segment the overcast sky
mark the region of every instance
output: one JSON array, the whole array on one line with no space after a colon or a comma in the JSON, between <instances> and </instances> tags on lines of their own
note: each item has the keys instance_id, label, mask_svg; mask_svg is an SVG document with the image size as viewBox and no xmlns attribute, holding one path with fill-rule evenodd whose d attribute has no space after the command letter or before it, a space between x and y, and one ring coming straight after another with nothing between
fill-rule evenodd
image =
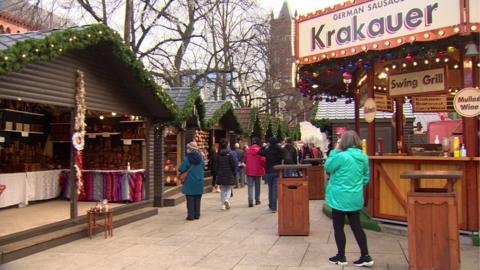
<instances>
[{"instance_id":1,"label":"overcast sky","mask_svg":"<svg viewBox=\"0 0 480 270\"><path fill-rule=\"evenodd\" d=\"M312 12L325 7L330 6L337 3L346 2L341 0L286 0L289 4L290 10L293 16L294 11L297 10L299 15L305 14L309 12ZM280 10L284 1L284 0L258 0L258 3L267 9L274 11L274 14L277 14Z\"/></svg>"}]
</instances>

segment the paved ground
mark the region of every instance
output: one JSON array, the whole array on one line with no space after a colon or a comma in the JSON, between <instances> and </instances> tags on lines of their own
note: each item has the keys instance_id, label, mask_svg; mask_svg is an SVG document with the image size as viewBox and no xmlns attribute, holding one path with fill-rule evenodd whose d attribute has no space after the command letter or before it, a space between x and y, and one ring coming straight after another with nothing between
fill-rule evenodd
<instances>
[{"instance_id":1,"label":"paved ground","mask_svg":"<svg viewBox=\"0 0 480 270\"><path fill-rule=\"evenodd\" d=\"M330 219L324 216L321 211L323 201L310 201L311 234L307 237L278 237L277 232L277 215L269 212L266 205L266 186L262 186L262 204L249 209L246 205L246 188L235 190L235 196L232 200L232 208L227 211L220 210L219 193L206 194L202 201L202 216L200 220L192 221L185 221L186 213L185 204L169 208L161 208L159 215L115 229L113 238L105 240L100 233L93 240L86 239L80 240L55 248L0 266L1 270L19 269L24 270L36 269L43 270L78 270L82 269L95 270L138 270L186 270L219 269L248 270L293 270L338 269L342 267L329 264L326 259L336 253ZM403 270L408 269L406 258L407 238L402 236L366 231L371 255L376 263L373 269ZM479 248L468 245L461 245L462 269L479 269ZM350 264L360 256L352 233L347 228L347 258L350 265L343 269L358 269Z\"/></svg>"}]
</instances>

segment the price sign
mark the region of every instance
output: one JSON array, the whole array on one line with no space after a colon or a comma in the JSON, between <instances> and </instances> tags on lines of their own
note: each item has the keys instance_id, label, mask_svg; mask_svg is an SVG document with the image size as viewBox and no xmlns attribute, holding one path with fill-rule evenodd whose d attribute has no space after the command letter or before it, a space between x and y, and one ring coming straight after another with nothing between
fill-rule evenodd
<instances>
[{"instance_id":1,"label":"price sign","mask_svg":"<svg viewBox=\"0 0 480 270\"><path fill-rule=\"evenodd\" d=\"M21 132L21 136L24 137L28 137L29 135L29 133L27 132Z\"/></svg>"},{"instance_id":2,"label":"price sign","mask_svg":"<svg viewBox=\"0 0 480 270\"><path fill-rule=\"evenodd\" d=\"M124 139L123 141L124 145L131 145L132 144L132 140L128 139Z\"/></svg>"}]
</instances>

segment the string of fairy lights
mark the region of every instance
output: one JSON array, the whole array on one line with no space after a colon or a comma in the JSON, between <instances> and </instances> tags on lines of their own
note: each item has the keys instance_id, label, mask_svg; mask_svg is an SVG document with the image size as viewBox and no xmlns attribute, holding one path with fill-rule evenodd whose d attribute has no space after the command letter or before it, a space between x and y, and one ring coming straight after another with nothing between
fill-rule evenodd
<instances>
[{"instance_id":1,"label":"string of fairy lights","mask_svg":"<svg viewBox=\"0 0 480 270\"><path fill-rule=\"evenodd\" d=\"M388 51L372 51L349 57L334 59L327 59L319 62L301 66L298 70L296 87L302 94L306 98L317 101L335 102L344 99L346 104L354 102L353 89L345 78L352 77L352 74L358 75L363 72L375 67L375 78L373 90L379 92L388 93L388 75L445 67L451 72L459 71L464 68L480 67L480 62L477 57L475 61L461 59L464 56L479 56L477 46L474 42L475 38L462 36L456 36L445 40L438 40L431 44L414 43ZM321 84L326 80L341 80L343 76L344 88L339 88L338 84L328 87ZM448 94L453 96L460 90L458 86L448 86Z\"/></svg>"}]
</instances>

